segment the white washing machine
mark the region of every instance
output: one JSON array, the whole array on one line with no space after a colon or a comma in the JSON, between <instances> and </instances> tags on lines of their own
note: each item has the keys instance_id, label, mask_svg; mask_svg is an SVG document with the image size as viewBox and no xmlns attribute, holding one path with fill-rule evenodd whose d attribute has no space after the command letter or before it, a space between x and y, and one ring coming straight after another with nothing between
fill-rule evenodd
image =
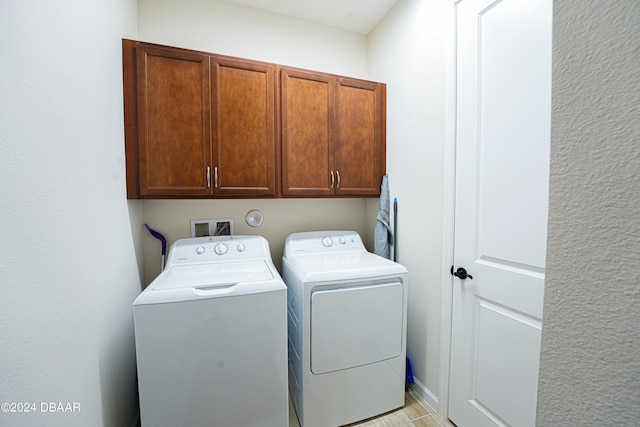
<instances>
[{"instance_id":1,"label":"white washing machine","mask_svg":"<svg viewBox=\"0 0 640 427\"><path fill-rule=\"evenodd\" d=\"M406 351L407 270L401 265L366 251L358 233L349 231L316 232L295 233L287 237L283 258L283 277L288 288L289 389L301 426L306 427L339 426L368 418L404 406Z\"/></svg>"},{"instance_id":2,"label":"white washing machine","mask_svg":"<svg viewBox=\"0 0 640 427\"><path fill-rule=\"evenodd\" d=\"M267 240L258 236L220 236L177 240L170 248L166 268L133 302L141 421L142 427L210 426L239 427L282 427L288 425L286 286L273 264Z\"/></svg>"}]
</instances>

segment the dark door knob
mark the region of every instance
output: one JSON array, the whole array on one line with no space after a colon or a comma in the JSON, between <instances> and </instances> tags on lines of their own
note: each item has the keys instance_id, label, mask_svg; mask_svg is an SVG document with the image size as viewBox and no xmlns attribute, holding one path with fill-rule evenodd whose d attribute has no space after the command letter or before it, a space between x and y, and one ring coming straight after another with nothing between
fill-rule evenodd
<instances>
[{"instance_id":1,"label":"dark door knob","mask_svg":"<svg viewBox=\"0 0 640 427\"><path fill-rule=\"evenodd\" d=\"M459 267L454 273L454 268L452 265L451 270L451 274L461 279L462 280L464 280L468 278L473 280L473 277L469 274L467 272L463 267Z\"/></svg>"}]
</instances>

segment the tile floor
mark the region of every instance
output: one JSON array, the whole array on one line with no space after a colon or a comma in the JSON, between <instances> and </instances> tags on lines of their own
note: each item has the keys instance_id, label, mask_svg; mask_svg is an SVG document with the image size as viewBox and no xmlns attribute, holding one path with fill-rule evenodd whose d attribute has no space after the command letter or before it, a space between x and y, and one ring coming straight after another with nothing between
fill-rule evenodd
<instances>
[{"instance_id":1,"label":"tile floor","mask_svg":"<svg viewBox=\"0 0 640 427\"><path fill-rule=\"evenodd\" d=\"M384 414L380 416L348 425L348 427L456 427L447 420L440 418L419 395L412 391L405 392L405 403L404 407L398 409ZM290 423L289 427L300 427L292 404L290 400Z\"/></svg>"}]
</instances>

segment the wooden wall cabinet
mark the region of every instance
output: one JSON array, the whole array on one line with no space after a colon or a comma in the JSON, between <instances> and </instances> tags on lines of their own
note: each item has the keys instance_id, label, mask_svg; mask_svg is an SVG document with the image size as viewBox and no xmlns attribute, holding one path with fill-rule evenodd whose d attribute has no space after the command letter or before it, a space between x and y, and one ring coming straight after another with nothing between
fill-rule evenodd
<instances>
[{"instance_id":1,"label":"wooden wall cabinet","mask_svg":"<svg viewBox=\"0 0 640 427\"><path fill-rule=\"evenodd\" d=\"M283 67L281 71L282 147L282 196L300 197L319 196L345 196L356 197L379 196L381 179L385 172L385 112L386 88L384 84Z\"/></svg>"},{"instance_id":2,"label":"wooden wall cabinet","mask_svg":"<svg viewBox=\"0 0 640 427\"><path fill-rule=\"evenodd\" d=\"M276 164L275 65L148 44L123 39L124 84L125 90L125 130L127 158L127 185L129 198L193 197L274 197L276 193Z\"/></svg>"},{"instance_id":3,"label":"wooden wall cabinet","mask_svg":"<svg viewBox=\"0 0 640 427\"><path fill-rule=\"evenodd\" d=\"M212 55L213 69L213 100L214 110L212 126L213 132L213 187L214 195L240 196L276 196L276 151L279 146L276 141L275 88L276 65L224 58Z\"/></svg>"},{"instance_id":4,"label":"wooden wall cabinet","mask_svg":"<svg viewBox=\"0 0 640 427\"><path fill-rule=\"evenodd\" d=\"M211 140L210 58L205 55L143 45L139 45L136 49L138 136L139 196L204 195L211 194L211 186L206 174L211 172Z\"/></svg>"},{"instance_id":5,"label":"wooden wall cabinet","mask_svg":"<svg viewBox=\"0 0 640 427\"><path fill-rule=\"evenodd\" d=\"M384 84L290 68L282 68L277 65L123 39L123 68L127 186L128 198L295 197L378 197L385 169L385 130L386 88Z\"/></svg>"}]
</instances>

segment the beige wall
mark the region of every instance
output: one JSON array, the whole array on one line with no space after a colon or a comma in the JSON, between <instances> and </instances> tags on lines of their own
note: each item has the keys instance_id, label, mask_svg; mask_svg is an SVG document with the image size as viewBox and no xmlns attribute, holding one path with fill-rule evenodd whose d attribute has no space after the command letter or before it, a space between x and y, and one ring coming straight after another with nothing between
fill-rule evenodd
<instances>
[{"instance_id":1,"label":"beige wall","mask_svg":"<svg viewBox=\"0 0 640 427\"><path fill-rule=\"evenodd\" d=\"M254 199L245 200L150 200L144 202L144 220L154 229L161 232L167 239L168 245L180 238L190 237L190 219L234 218L234 230L236 235L261 235L268 239L274 264L280 270L285 238L292 232L316 230L355 230L363 237L371 234L367 220L365 199L297 199L293 200L271 199L264 200ZM161 247L160 242L145 231L143 238L143 248L145 284L149 283L160 271L160 261ZM264 216L263 225L253 228L245 223L245 215L254 208L260 210Z\"/></svg>"},{"instance_id":2,"label":"beige wall","mask_svg":"<svg viewBox=\"0 0 640 427\"><path fill-rule=\"evenodd\" d=\"M537 426L636 426L640 419L640 244L640 96L640 3L635 0L620 0L611 2L554 0L553 99L551 145L550 203L545 297L537 413Z\"/></svg>"}]
</instances>

